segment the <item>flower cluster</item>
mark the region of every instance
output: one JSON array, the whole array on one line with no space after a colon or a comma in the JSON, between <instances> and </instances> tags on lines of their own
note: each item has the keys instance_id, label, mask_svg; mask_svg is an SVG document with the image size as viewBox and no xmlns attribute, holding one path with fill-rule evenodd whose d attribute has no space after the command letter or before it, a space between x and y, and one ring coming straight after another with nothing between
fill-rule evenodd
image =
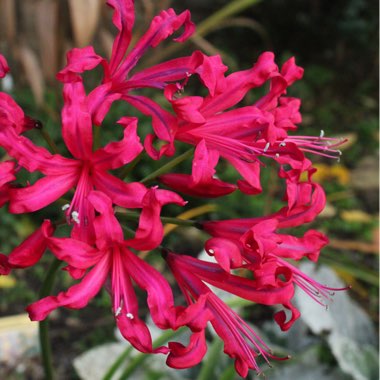
<instances>
[{"instance_id":1,"label":"flower cluster","mask_svg":"<svg viewBox=\"0 0 380 380\"><path fill-rule=\"evenodd\" d=\"M303 71L292 57L279 68L270 52L263 53L251 69L227 74L227 68L218 56L208 56L197 50L190 56L173 59L139 71L133 70L146 51L155 47L181 29L182 33L175 41L184 42L195 30L188 11L178 14L172 9L164 11L154 18L145 34L129 50L134 22L134 5L132 0L108 0L107 4L113 9L113 22L118 31L109 61L97 54L91 46L72 50L67 55L67 65L56 77L63 84L62 137L70 158L34 144L24 133L42 125L27 115L7 93L0 93L0 145L10 160L0 162L0 206L8 205L9 213L19 214L35 212L64 199L71 198L62 208L63 221L44 220L39 228L9 254L0 254L0 274L5 275L15 268L34 266L48 250L66 264L64 268L78 283L55 296L48 296L28 306L27 310L33 322L44 320L56 307L83 308L105 286L110 294L115 321L122 335L140 352L168 354L167 365L176 368L186 368L200 363L207 350L205 331L208 321L224 343L224 352L234 359L237 372L245 378L250 368L260 372L256 357L277 359L251 327L213 293L212 286L261 305L279 305L282 309L273 316L282 330L288 330L300 314L292 302L296 285L322 305L332 290L314 281L299 270L294 262L305 258L316 262L320 251L329 241L322 233L311 229L300 238L280 231L310 222L322 211L326 200L323 189L311 179L315 170L305 152L336 158L340 153L335 147L340 142L322 135L315 137L293 135L301 120L299 99L286 96L287 88L302 77ZM186 207L185 195L207 198L221 197L236 191L246 194L247 199L261 192L260 172L271 159L278 168L278 175L285 185L284 207L273 214L245 219L197 221L197 226L210 235L204 249L214 260L204 261L162 246L163 237L162 210L166 204ZM142 153L154 160L175 156L179 141L193 149L191 174L163 172L154 178L156 186L148 187L143 181L129 182L117 175L120 168L133 167ZM105 127L104 119L115 101L129 104L151 120L151 132L142 139L137 118L124 115L118 121L124 132L122 139L99 147L94 138ZM153 322L161 329L176 329L186 325L191 333L187 347L177 341L154 349L149 328L140 314L135 287L143 289ZM158 270L143 260L138 251L155 251L162 257L184 296L185 304L175 305L171 283ZM235 169L239 180L232 184L216 177L219 161L226 162ZM83 75L99 66L103 69L102 83L90 91L85 89ZM247 92L266 85L267 93L250 105L242 105ZM32 184L20 182L18 175L21 169L25 172L39 172L40 178ZM191 76L203 87L202 95L187 95ZM161 92L164 101L159 104L141 91L148 88ZM139 223L129 225L120 217L131 208ZM64 224L70 225L70 236L57 237L55 231ZM4 77L9 70L6 60L0 55L0 77Z\"/></svg>"}]
</instances>

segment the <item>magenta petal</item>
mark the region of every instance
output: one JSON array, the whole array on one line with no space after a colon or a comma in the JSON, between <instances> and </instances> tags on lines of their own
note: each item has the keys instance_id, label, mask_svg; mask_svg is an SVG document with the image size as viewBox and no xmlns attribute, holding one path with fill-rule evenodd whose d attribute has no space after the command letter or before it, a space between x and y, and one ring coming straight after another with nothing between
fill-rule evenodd
<instances>
[{"instance_id":1,"label":"magenta petal","mask_svg":"<svg viewBox=\"0 0 380 380\"><path fill-rule=\"evenodd\" d=\"M203 98L199 96L188 96L181 98L176 99L177 92L182 90L182 87L177 84L172 84L165 87L165 96L171 103L174 111L179 118L185 121L192 123L200 124L206 121L202 114L199 110L203 103Z\"/></svg>"},{"instance_id":2,"label":"magenta petal","mask_svg":"<svg viewBox=\"0 0 380 380\"><path fill-rule=\"evenodd\" d=\"M66 67L57 74L57 79L64 83L82 81L79 75L85 71L91 70L97 66L103 61L102 57L96 54L92 46L88 46L83 48L75 48L71 50L67 53L67 63Z\"/></svg>"},{"instance_id":3,"label":"magenta petal","mask_svg":"<svg viewBox=\"0 0 380 380\"><path fill-rule=\"evenodd\" d=\"M8 257L8 262L12 267L21 268L29 267L35 265L39 261L46 249L48 244L48 239L53 233L55 228L49 220L45 220L42 224L40 228L38 229L26 239L17 247L12 251Z\"/></svg>"},{"instance_id":4,"label":"magenta petal","mask_svg":"<svg viewBox=\"0 0 380 380\"><path fill-rule=\"evenodd\" d=\"M252 69L236 72L225 78L224 91L206 100L202 108L204 115L210 116L214 115L235 105L242 100L248 91L253 88L260 86L274 75L278 74L278 68L274 61L274 53L266 52L259 57L257 62Z\"/></svg>"},{"instance_id":5,"label":"magenta petal","mask_svg":"<svg viewBox=\"0 0 380 380\"><path fill-rule=\"evenodd\" d=\"M97 191L93 191L89 194L88 199L89 201L100 214L101 215L97 216L94 222L94 226L96 237L96 242L98 247L103 250L108 246L112 246L114 242L123 242L123 234L122 229L115 216L114 211L112 207L112 203L109 197L101 192Z\"/></svg>"},{"instance_id":6,"label":"magenta petal","mask_svg":"<svg viewBox=\"0 0 380 380\"><path fill-rule=\"evenodd\" d=\"M30 319L33 321L39 321L43 320L56 308L64 306L69 308L78 309L85 307L88 303L99 291L106 279L110 268L109 256L107 254L87 275L83 278L81 282L71 287L65 292L61 292L56 296L48 296L28 306L26 309L29 314Z\"/></svg>"},{"instance_id":7,"label":"magenta petal","mask_svg":"<svg viewBox=\"0 0 380 380\"><path fill-rule=\"evenodd\" d=\"M192 331L201 331L205 329L209 320L212 319L212 314L207 306L207 294L201 294L195 303L193 303L186 307L178 307L177 311L177 315L176 324L178 327L187 325Z\"/></svg>"},{"instance_id":8,"label":"magenta petal","mask_svg":"<svg viewBox=\"0 0 380 380\"><path fill-rule=\"evenodd\" d=\"M138 286L147 292L147 302L153 321L158 327L163 329L172 328L175 326L175 318L173 294L170 286L165 278L155 269L130 251L126 250L127 255L126 262L127 263L126 267L129 274Z\"/></svg>"},{"instance_id":9,"label":"magenta petal","mask_svg":"<svg viewBox=\"0 0 380 380\"><path fill-rule=\"evenodd\" d=\"M152 188L145 194L143 201L143 208L140 216L139 225L134 238L127 241L127 244L136 249L143 250L150 250L156 248L161 243L163 236L163 227L160 219L160 215L162 207L167 204L172 203L183 206L185 203L179 195L171 191Z\"/></svg>"},{"instance_id":10,"label":"magenta petal","mask_svg":"<svg viewBox=\"0 0 380 380\"><path fill-rule=\"evenodd\" d=\"M0 92L0 130L6 128L14 128L17 134L24 132L24 118L25 116L23 111L19 105L12 99L12 97L5 93Z\"/></svg>"},{"instance_id":11,"label":"magenta petal","mask_svg":"<svg viewBox=\"0 0 380 380\"><path fill-rule=\"evenodd\" d=\"M111 198L112 202L119 206L127 208L142 208L143 199L148 190L143 184L137 182L127 183L117 178L106 172L97 171L93 173L93 182L96 189L101 191L106 194Z\"/></svg>"},{"instance_id":12,"label":"magenta petal","mask_svg":"<svg viewBox=\"0 0 380 380\"><path fill-rule=\"evenodd\" d=\"M158 104L146 97L142 96L125 96L122 98L135 107L141 112L146 115L152 117L152 123L154 131L157 137L165 141L172 141L174 138L174 134L177 129L177 119L167 111L161 108Z\"/></svg>"},{"instance_id":13,"label":"magenta petal","mask_svg":"<svg viewBox=\"0 0 380 380\"><path fill-rule=\"evenodd\" d=\"M132 320L124 315L120 315L120 316L116 318L117 325L120 331L124 338L128 340L135 348L144 353L161 353L165 354L170 350L167 348L162 346L155 349L153 349L151 335L149 330L145 323L140 319L135 316Z\"/></svg>"},{"instance_id":14,"label":"magenta petal","mask_svg":"<svg viewBox=\"0 0 380 380\"><path fill-rule=\"evenodd\" d=\"M236 268L242 265L242 258L240 250L238 246L232 241L227 239L219 238L211 238L206 242L205 247L206 252L210 255L215 257L215 258L220 265L226 272L230 272L230 268Z\"/></svg>"},{"instance_id":15,"label":"magenta petal","mask_svg":"<svg viewBox=\"0 0 380 380\"><path fill-rule=\"evenodd\" d=\"M176 191L189 195L199 197L214 198L230 194L238 188L236 186L220 180L215 178L210 178L207 182L195 184L192 176L184 174L169 173L159 177L160 182Z\"/></svg>"},{"instance_id":16,"label":"magenta petal","mask_svg":"<svg viewBox=\"0 0 380 380\"><path fill-rule=\"evenodd\" d=\"M112 87L112 82L108 82L98 86L90 92L87 98L88 102L88 108L92 118L94 125L100 126L108 112L113 102L121 98L122 94L120 93L113 92Z\"/></svg>"},{"instance_id":17,"label":"magenta petal","mask_svg":"<svg viewBox=\"0 0 380 380\"><path fill-rule=\"evenodd\" d=\"M190 340L188 346L185 346L180 343L176 342L169 342L169 346L170 352L167 359L166 364L170 367L178 369L182 369L191 367L199 364L202 360L207 351L207 347L204 329L203 331L191 334Z\"/></svg>"},{"instance_id":18,"label":"magenta petal","mask_svg":"<svg viewBox=\"0 0 380 380\"><path fill-rule=\"evenodd\" d=\"M0 54L0 78L3 78L10 70L6 60L4 56Z\"/></svg>"},{"instance_id":19,"label":"magenta petal","mask_svg":"<svg viewBox=\"0 0 380 380\"><path fill-rule=\"evenodd\" d=\"M7 151L9 155L16 159L19 165L31 172L38 170L47 175L55 175L57 176L71 173L78 170L80 163L74 160L65 158L57 154L52 154L46 149L35 145L26 137L18 135L15 130L7 128L9 129L2 131L0 130L0 145Z\"/></svg>"},{"instance_id":20,"label":"magenta petal","mask_svg":"<svg viewBox=\"0 0 380 380\"><path fill-rule=\"evenodd\" d=\"M86 269L96 264L104 253L99 251L87 244L81 241L69 238L56 238L52 237L48 239L48 246L49 248L59 260L65 261L67 263L71 266L77 269Z\"/></svg>"},{"instance_id":21,"label":"magenta petal","mask_svg":"<svg viewBox=\"0 0 380 380\"><path fill-rule=\"evenodd\" d=\"M93 141L92 134L92 120L88 109L86 96L82 82L74 82L72 83L66 83L63 90L64 102L64 106L62 110L62 134L67 147L76 159L88 159L92 153L92 145Z\"/></svg>"},{"instance_id":22,"label":"magenta petal","mask_svg":"<svg viewBox=\"0 0 380 380\"><path fill-rule=\"evenodd\" d=\"M228 69L228 67L224 65L219 55L209 57L199 52L203 57L203 63L198 67L196 71L200 78L202 82L208 89L211 96L212 96L225 90L226 84L224 74Z\"/></svg>"},{"instance_id":23,"label":"magenta petal","mask_svg":"<svg viewBox=\"0 0 380 380\"><path fill-rule=\"evenodd\" d=\"M132 37L132 30L134 23L135 16L134 13L134 0L107 0L107 5L114 9L114 13L112 19L113 24L115 25L119 32L118 33L113 44L111 57L109 67L111 74L115 73L116 70L124 57Z\"/></svg>"},{"instance_id":24,"label":"magenta petal","mask_svg":"<svg viewBox=\"0 0 380 380\"><path fill-rule=\"evenodd\" d=\"M0 162L0 188L5 184L12 181L16 179L15 174L14 167L15 169L15 162L11 161Z\"/></svg>"},{"instance_id":25,"label":"magenta petal","mask_svg":"<svg viewBox=\"0 0 380 380\"><path fill-rule=\"evenodd\" d=\"M167 61L142 70L135 74L128 80L127 85L129 82L138 83L146 83L145 87L151 87L163 89L168 82L174 82L185 78L185 79L195 71L201 62L199 58L200 52L194 52L192 56L178 58Z\"/></svg>"},{"instance_id":26,"label":"magenta petal","mask_svg":"<svg viewBox=\"0 0 380 380\"><path fill-rule=\"evenodd\" d=\"M36 211L48 205L56 200L64 194L71 188L74 186L78 179L77 173L69 173L58 176L47 176L39 180L34 185L19 189L12 189L10 193L10 202L9 211L12 213L23 213Z\"/></svg>"},{"instance_id":27,"label":"magenta petal","mask_svg":"<svg viewBox=\"0 0 380 380\"><path fill-rule=\"evenodd\" d=\"M131 70L137 63L141 57L150 47L154 47L167 38L183 26L185 27L183 34L179 37L173 40L180 42L184 41L194 32L195 28L194 24L190 21L190 15L189 11L185 11L177 16L173 9L169 9L160 12L158 16L154 17L148 30L141 38L136 45L128 55L120 67L115 76L116 81L123 81Z\"/></svg>"},{"instance_id":28,"label":"magenta petal","mask_svg":"<svg viewBox=\"0 0 380 380\"><path fill-rule=\"evenodd\" d=\"M109 170L118 168L130 162L140 154L144 147L140 144L140 139L137 134L137 118L130 118L124 117L117 122L125 127L123 140L116 142L111 142L103 148L96 151L93 155L92 163L96 168L98 170Z\"/></svg>"}]
</instances>

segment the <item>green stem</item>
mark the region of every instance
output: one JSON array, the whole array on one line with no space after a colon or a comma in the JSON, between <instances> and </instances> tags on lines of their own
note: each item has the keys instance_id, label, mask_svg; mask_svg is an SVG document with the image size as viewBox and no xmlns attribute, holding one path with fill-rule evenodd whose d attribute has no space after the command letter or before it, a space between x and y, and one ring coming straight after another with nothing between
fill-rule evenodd
<instances>
[{"instance_id":1,"label":"green stem","mask_svg":"<svg viewBox=\"0 0 380 380\"><path fill-rule=\"evenodd\" d=\"M257 4L261 0L236 0L229 3L218 11L213 14L205 20L197 25L196 32L198 35L203 36L216 27L220 25L223 21L229 17L234 15L242 11L250 6Z\"/></svg>"},{"instance_id":2,"label":"green stem","mask_svg":"<svg viewBox=\"0 0 380 380\"><path fill-rule=\"evenodd\" d=\"M42 136L46 142L53 152L54 154L58 154L59 152L57 145L54 142L48 133L44 128L39 129L39 130Z\"/></svg>"},{"instance_id":3,"label":"green stem","mask_svg":"<svg viewBox=\"0 0 380 380\"><path fill-rule=\"evenodd\" d=\"M197 226L198 222L194 220L189 220L181 219L173 217L162 217L160 218L163 223L167 223L172 224L186 226ZM117 212L118 216L127 220L131 220L136 221L140 218L140 214L136 212L130 211L126 212Z\"/></svg>"},{"instance_id":4,"label":"green stem","mask_svg":"<svg viewBox=\"0 0 380 380\"><path fill-rule=\"evenodd\" d=\"M214 340L211 345L208 353L207 360L203 361L203 364L197 378L197 380L208 380L214 378L214 371L217 366L217 362L218 362L220 356L223 343L223 341L217 338L214 338Z\"/></svg>"},{"instance_id":5,"label":"green stem","mask_svg":"<svg viewBox=\"0 0 380 380\"><path fill-rule=\"evenodd\" d=\"M166 164L162 166L158 169L150 174L140 181L141 183L146 184L152 181L159 176L170 171L176 166L188 158L193 154L193 148L192 148L187 151Z\"/></svg>"},{"instance_id":6,"label":"green stem","mask_svg":"<svg viewBox=\"0 0 380 380\"><path fill-rule=\"evenodd\" d=\"M49 336L49 323L48 318L44 320L39 322L39 337L41 352L42 362L45 374L45 380L54 380L54 372L52 364L52 359L51 346ZM61 261L55 258L50 266L46 275L39 294L39 298L43 298L49 295L52 289L55 278L55 274L59 267L61 263Z\"/></svg>"},{"instance_id":7,"label":"green stem","mask_svg":"<svg viewBox=\"0 0 380 380\"><path fill-rule=\"evenodd\" d=\"M112 365L108 370L105 375L104 375L102 380L111 380L116 371L117 371L122 364L128 357L132 351L134 347L130 346L129 347L125 349L122 353Z\"/></svg>"},{"instance_id":8,"label":"green stem","mask_svg":"<svg viewBox=\"0 0 380 380\"><path fill-rule=\"evenodd\" d=\"M119 380L127 379L144 361L146 361L150 356L142 353L133 358L128 366L123 372L119 378ZM156 347L162 345L174 337L179 335L184 332L187 328L181 328L175 331L171 330L166 331L158 338L153 342L153 346ZM104 377L103 380L107 380ZM126 354L124 352L122 355Z\"/></svg>"}]
</instances>

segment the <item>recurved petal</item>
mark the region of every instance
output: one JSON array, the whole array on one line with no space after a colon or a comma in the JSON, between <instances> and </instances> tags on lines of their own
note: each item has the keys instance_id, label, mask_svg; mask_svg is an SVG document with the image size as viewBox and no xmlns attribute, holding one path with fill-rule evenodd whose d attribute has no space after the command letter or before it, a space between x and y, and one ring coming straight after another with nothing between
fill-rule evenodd
<instances>
[{"instance_id":1,"label":"recurved petal","mask_svg":"<svg viewBox=\"0 0 380 380\"><path fill-rule=\"evenodd\" d=\"M14 167L15 169L15 162L11 161L0 162L0 187L4 186L3 185L16 179L15 174Z\"/></svg>"},{"instance_id":2,"label":"recurved petal","mask_svg":"<svg viewBox=\"0 0 380 380\"><path fill-rule=\"evenodd\" d=\"M117 142L112 142L108 144L103 148L99 149L94 153L92 161L95 168L95 170L109 170L118 168L130 162L142 152L143 147L137 134L137 119L135 118L123 117L117 122L124 127L124 136L122 140Z\"/></svg>"},{"instance_id":3,"label":"recurved petal","mask_svg":"<svg viewBox=\"0 0 380 380\"><path fill-rule=\"evenodd\" d=\"M75 185L78 179L78 174L75 172L53 176L47 176L40 179L32 185L24 188L15 188L10 190L10 202L9 211L12 213L23 213L36 211L52 203L64 194Z\"/></svg>"},{"instance_id":4,"label":"recurved petal","mask_svg":"<svg viewBox=\"0 0 380 380\"><path fill-rule=\"evenodd\" d=\"M163 346L153 349L152 340L150 332L148 328L145 323L137 317L129 318L123 314L116 318L116 322L119 329L123 337L127 340L138 350L144 353L162 353L166 354L169 350L168 348Z\"/></svg>"},{"instance_id":5,"label":"recurved petal","mask_svg":"<svg viewBox=\"0 0 380 380\"><path fill-rule=\"evenodd\" d=\"M134 0L108 0L106 4L114 9L114 13L112 19L113 23L118 30L119 31L114 41L112 49L112 53L109 66L111 76L113 74L114 74L124 57L130 42L132 35L132 30L134 23L135 16L134 15Z\"/></svg>"},{"instance_id":6,"label":"recurved petal","mask_svg":"<svg viewBox=\"0 0 380 380\"><path fill-rule=\"evenodd\" d=\"M127 95L122 98L135 107L141 112L146 115L152 117L152 123L153 129L157 137L162 140L171 142L174 138L174 135L177 129L177 118L162 108L156 103L147 97L134 95Z\"/></svg>"},{"instance_id":7,"label":"recurved petal","mask_svg":"<svg viewBox=\"0 0 380 380\"><path fill-rule=\"evenodd\" d=\"M7 128L14 128L17 134L24 132L24 113L20 106L14 101L12 97L5 93L0 92L0 130Z\"/></svg>"},{"instance_id":8,"label":"recurved petal","mask_svg":"<svg viewBox=\"0 0 380 380\"><path fill-rule=\"evenodd\" d=\"M83 277L82 281L71 287L65 292L61 292L56 296L48 296L28 306L26 309L29 314L30 319L33 321L40 321L45 319L56 308L64 306L69 308L78 309L85 307L88 303L99 291L103 285L110 269L110 263L109 256L105 255L92 270Z\"/></svg>"},{"instance_id":9,"label":"recurved petal","mask_svg":"<svg viewBox=\"0 0 380 380\"><path fill-rule=\"evenodd\" d=\"M127 183L115 177L108 173L99 170L94 172L92 177L94 185L96 189L101 191L106 194L111 198L112 202L122 207L129 208L142 208L143 199L145 195L148 190L144 185L138 182Z\"/></svg>"},{"instance_id":10,"label":"recurved petal","mask_svg":"<svg viewBox=\"0 0 380 380\"><path fill-rule=\"evenodd\" d=\"M205 247L206 252L211 256L215 256L215 258L220 265L226 272L230 272L230 269L240 267L242 264L242 258L240 249L237 244L230 240L221 238L211 238L206 242Z\"/></svg>"},{"instance_id":11,"label":"recurved petal","mask_svg":"<svg viewBox=\"0 0 380 380\"><path fill-rule=\"evenodd\" d=\"M207 351L207 347L204 330L196 333L192 333L188 346L184 346L183 344L176 342L169 342L169 346L170 352L167 359L166 364L170 367L178 369L182 369L191 367L196 365L200 363Z\"/></svg>"},{"instance_id":12,"label":"recurved petal","mask_svg":"<svg viewBox=\"0 0 380 380\"><path fill-rule=\"evenodd\" d=\"M89 93L87 98L88 102L88 108L92 118L93 123L98 126L100 126L108 112L113 102L121 98L122 94L117 92L114 92L112 88L112 82L106 82L106 83L99 85Z\"/></svg>"},{"instance_id":13,"label":"recurved petal","mask_svg":"<svg viewBox=\"0 0 380 380\"><path fill-rule=\"evenodd\" d=\"M77 75L92 69L99 65L104 59L100 56L96 54L92 46L88 46L83 48L75 48L71 50L67 53L67 65L57 75L57 79L62 82L65 83L69 82L82 81L81 76Z\"/></svg>"},{"instance_id":14,"label":"recurved petal","mask_svg":"<svg viewBox=\"0 0 380 380\"><path fill-rule=\"evenodd\" d=\"M60 238L50 237L47 242L49 248L59 260L61 260L65 262L71 266L77 269L86 269L96 264L100 259L104 253L81 241L75 239L69 238Z\"/></svg>"},{"instance_id":15,"label":"recurved petal","mask_svg":"<svg viewBox=\"0 0 380 380\"><path fill-rule=\"evenodd\" d=\"M8 153L12 157L16 159L18 164L31 172L38 170L47 175L58 175L71 173L80 171L79 170L80 163L75 160L68 159L58 154L52 154L45 148L36 146L32 141L25 137L17 134L13 128L7 128L5 131L0 129L0 144Z\"/></svg>"},{"instance_id":16,"label":"recurved petal","mask_svg":"<svg viewBox=\"0 0 380 380\"><path fill-rule=\"evenodd\" d=\"M163 228L160 216L162 207L167 204L172 203L182 206L186 204L179 195L173 192L166 190L162 190L155 188L150 188L144 197L143 202L143 206L139 221L139 225L134 238L126 241L128 245L136 249L143 250L150 250L156 248L161 243L163 236Z\"/></svg>"},{"instance_id":17,"label":"recurved petal","mask_svg":"<svg viewBox=\"0 0 380 380\"><path fill-rule=\"evenodd\" d=\"M47 247L48 239L53 233L55 229L50 220L45 220L40 227L11 252L8 257L8 264L13 267L18 268L23 268L32 266L36 264L40 259L45 251Z\"/></svg>"},{"instance_id":18,"label":"recurved petal","mask_svg":"<svg viewBox=\"0 0 380 380\"><path fill-rule=\"evenodd\" d=\"M184 26L184 31L182 35L174 39L174 41L181 42L185 41L195 31L195 26L190 19L190 12L186 10L177 16L174 10L170 8L170 9L162 11L153 19L149 28L145 34L141 38L126 58L115 75L115 79L120 82L121 82L125 79L129 72L137 63L143 54L151 47L155 47L183 26Z\"/></svg>"}]
</instances>

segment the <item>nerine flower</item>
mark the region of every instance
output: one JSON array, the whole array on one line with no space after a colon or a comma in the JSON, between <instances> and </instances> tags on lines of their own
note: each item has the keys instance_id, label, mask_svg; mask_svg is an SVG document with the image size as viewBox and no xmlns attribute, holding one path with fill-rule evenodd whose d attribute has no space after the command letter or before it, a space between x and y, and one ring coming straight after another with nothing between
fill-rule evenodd
<instances>
[{"instance_id":1,"label":"nerine flower","mask_svg":"<svg viewBox=\"0 0 380 380\"><path fill-rule=\"evenodd\" d=\"M151 243L144 234L140 236L139 231L144 229L144 225L140 225L135 238L130 241L124 241L122 229L114 214L111 201L107 196L100 192L94 191L88 195L89 200L99 214L94 221L96 238L95 247L86 243L70 238L58 238L46 236L49 249L54 253L56 257L65 262L71 267L86 272L81 281L64 292L60 293L56 296L48 296L27 307L31 320L38 321L45 319L48 314L58 307L83 308L100 290L104 285L109 290L112 300L112 305L116 323L122 334L134 347L143 352L167 353L171 351L166 347L153 348L150 332L144 321L139 316L137 299L132 281L140 288L147 292L147 303L153 320L157 326L164 329L171 328L175 329L185 324L197 332L205 327L208 320L208 314L201 303L188 309L175 309L171 288L163 276L155 269L146 263L129 248L137 245L143 249L148 249ZM161 206L169 201L181 203L181 199L164 190L152 189L156 196L155 202ZM159 224L159 215L155 215L153 223Z\"/></svg>"},{"instance_id":2,"label":"nerine flower","mask_svg":"<svg viewBox=\"0 0 380 380\"><path fill-rule=\"evenodd\" d=\"M165 256L168 264L175 277L189 305L203 296L206 300L206 305L212 315L210 322L215 331L224 343L224 352L235 359L235 367L240 376L246 377L250 368L260 372L257 360L259 356L268 362L268 358L281 359L273 355L269 348L251 327L218 297L211 290L204 282L249 300L270 305L280 303L292 296L291 290L285 287L281 289L276 289L272 292L268 290L258 290L253 286L253 281L230 274L226 272L216 264L200 260L184 255L179 255L166 251ZM203 340L204 336L198 338Z\"/></svg>"}]
</instances>

